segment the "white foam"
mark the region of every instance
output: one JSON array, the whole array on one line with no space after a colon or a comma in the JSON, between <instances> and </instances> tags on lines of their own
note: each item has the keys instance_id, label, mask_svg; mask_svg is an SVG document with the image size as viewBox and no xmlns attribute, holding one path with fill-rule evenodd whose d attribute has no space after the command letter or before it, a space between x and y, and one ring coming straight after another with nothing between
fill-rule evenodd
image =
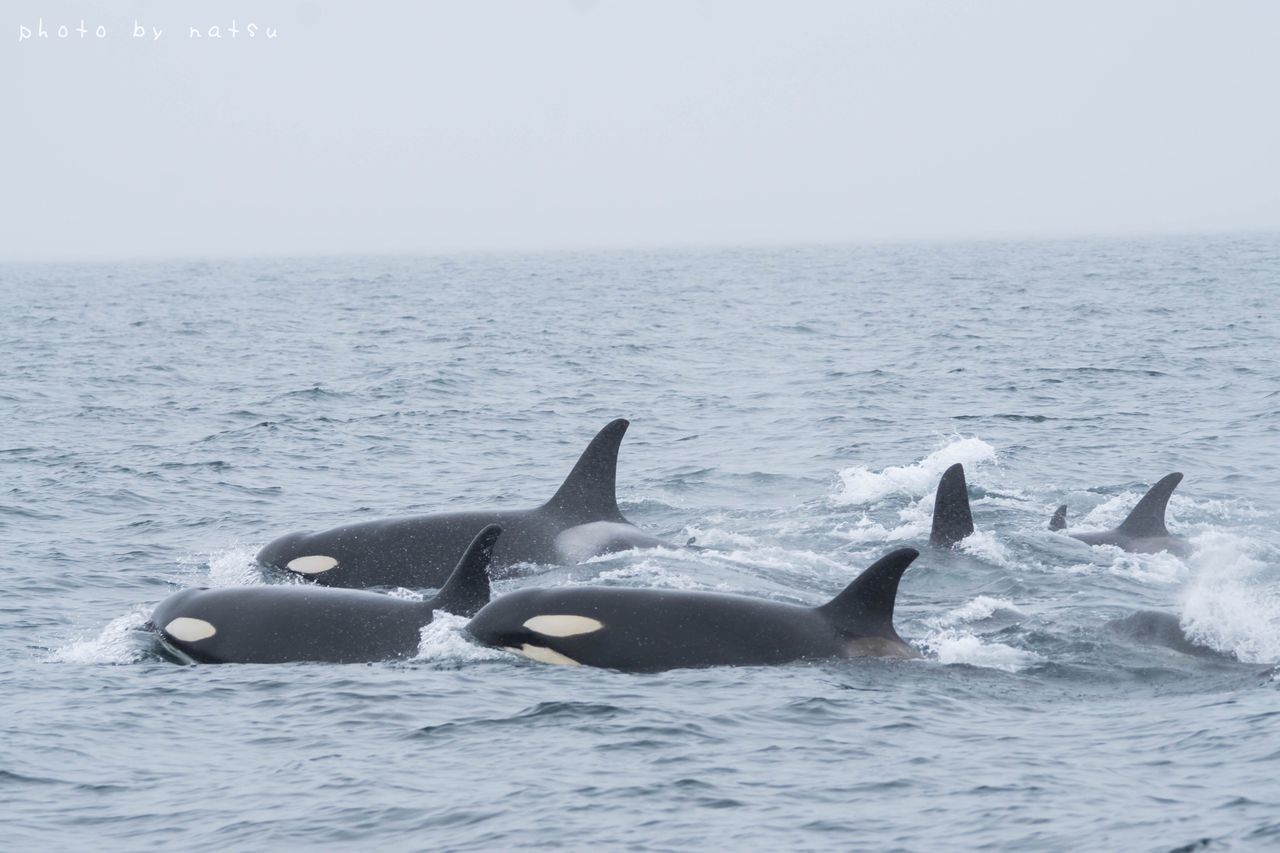
<instances>
[{"instance_id":1,"label":"white foam","mask_svg":"<svg viewBox=\"0 0 1280 853\"><path fill-rule=\"evenodd\" d=\"M985 641L972 631L962 626L987 620L998 613L1005 612L1020 616L1023 612L1010 600L987 596L978 596L966 603L926 622L933 630L920 642L925 650L933 654L942 664L964 664L1013 672L1017 671L1040 660L1039 656L1032 652L1021 650L1005 644Z\"/></svg>"},{"instance_id":2,"label":"white foam","mask_svg":"<svg viewBox=\"0 0 1280 853\"><path fill-rule=\"evenodd\" d=\"M1272 513L1260 510L1250 502L1237 498L1228 499L1194 498L1175 493L1170 500L1169 507L1171 512L1176 510L1185 515L1206 516L1221 521L1235 521L1268 518ZM1184 509L1193 511L1183 513Z\"/></svg>"},{"instance_id":3,"label":"white foam","mask_svg":"<svg viewBox=\"0 0 1280 853\"><path fill-rule=\"evenodd\" d=\"M859 518L855 519L849 524L842 524L831 530L833 535L855 544L876 543L893 540L900 538L896 529L892 530L873 520L863 513Z\"/></svg>"},{"instance_id":4,"label":"white foam","mask_svg":"<svg viewBox=\"0 0 1280 853\"><path fill-rule=\"evenodd\" d=\"M478 661L499 660L505 657L502 651L476 644L465 629L470 619L440 611L436 611L433 621L421 629L419 649L413 660L447 663L466 663Z\"/></svg>"},{"instance_id":5,"label":"white foam","mask_svg":"<svg viewBox=\"0 0 1280 853\"><path fill-rule=\"evenodd\" d=\"M941 664L965 664L973 666L996 669L1008 672L1016 672L1041 660L1040 655L1003 644L986 642L971 632L952 629L933 632L923 640L922 645L936 656Z\"/></svg>"},{"instance_id":6,"label":"white foam","mask_svg":"<svg viewBox=\"0 0 1280 853\"><path fill-rule=\"evenodd\" d=\"M853 466L839 471L840 489L832 499L838 505L869 504L892 494L904 494L918 497L929 493L936 488L938 480L946 469L957 462L970 466L996 461L996 453L991 445L976 437L955 437L944 446L912 465L887 467L881 471L874 471L864 466Z\"/></svg>"},{"instance_id":7,"label":"white foam","mask_svg":"<svg viewBox=\"0 0 1280 853\"><path fill-rule=\"evenodd\" d=\"M957 547L962 551L991 564L1006 568L1021 568L1023 564L1018 561L1014 560L1007 546L1001 542L994 531L988 530L978 530L961 540Z\"/></svg>"},{"instance_id":8,"label":"white foam","mask_svg":"<svg viewBox=\"0 0 1280 853\"><path fill-rule=\"evenodd\" d=\"M1076 532L1100 531L1113 529L1122 523L1135 506L1140 497L1127 492L1110 497L1081 516L1075 517L1068 501L1067 529Z\"/></svg>"},{"instance_id":9,"label":"white foam","mask_svg":"<svg viewBox=\"0 0 1280 853\"><path fill-rule=\"evenodd\" d=\"M1149 554L1127 552L1115 545L1090 545L1083 543L1072 542L1064 537L1064 547L1072 549L1063 553L1073 556L1087 553L1089 562L1073 563L1054 570L1058 573L1076 575L1087 575L1101 572L1147 584L1173 584L1183 582L1188 575L1188 566L1179 557L1168 552L1160 552Z\"/></svg>"},{"instance_id":10,"label":"white foam","mask_svg":"<svg viewBox=\"0 0 1280 853\"><path fill-rule=\"evenodd\" d=\"M210 556L208 560L209 572L208 583L210 587L230 587L259 585L265 582L261 571L256 562L256 549L237 545Z\"/></svg>"},{"instance_id":11,"label":"white foam","mask_svg":"<svg viewBox=\"0 0 1280 853\"><path fill-rule=\"evenodd\" d=\"M1201 498L1175 492L1167 503L1166 522L1171 531L1189 536L1187 527L1196 528L1198 524L1188 520L1193 518L1205 520L1211 519L1222 522L1237 522L1269 518L1271 513L1262 511L1246 500L1237 498L1229 499ZM1146 492L1129 494L1114 524L1122 522Z\"/></svg>"},{"instance_id":12,"label":"white foam","mask_svg":"<svg viewBox=\"0 0 1280 853\"><path fill-rule=\"evenodd\" d=\"M1036 499L1022 489L1002 487L999 493L987 491L981 500L983 504L990 507L1011 509L1022 512L1027 510L1027 505ZM1045 514L1052 516L1052 509L1056 509L1056 505Z\"/></svg>"},{"instance_id":13,"label":"white foam","mask_svg":"<svg viewBox=\"0 0 1280 853\"><path fill-rule=\"evenodd\" d=\"M54 651L50 658L52 662L86 664L125 664L139 662L144 656L143 646L136 641L136 632L146 623L152 608L148 606L139 606L128 613L113 620L95 637L76 640Z\"/></svg>"},{"instance_id":14,"label":"white foam","mask_svg":"<svg viewBox=\"0 0 1280 853\"><path fill-rule=\"evenodd\" d=\"M721 548L730 547L741 549L749 549L758 545L757 540L750 536L718 528L702 528L692 525L687 525L682 532L686 539L694 537L697 545Z\"/></svg>"},{"instance_id":15,"label":"white foam","mask_svg":"<svg viewBox=\"0 0 1280 853\"><path fill-rule=\"evenodd\" d=\"M1249 663L1275 663L1280 660L1280 591L1264 577L1265 563L1252 555L1262 549L1258 542L1223 531L1210 531L1193 538L1194 551L1191 558L1193 578L1185 593L1181 623L1189 639Z\"/></svg>"},{"instance_id":16,"label":"white foam","mask_svg":"<svg viewBox=\"0 0 1280 853\"><path fill-rule=\"evenodd\" d=\"M1078 518L1074 517L1068 502L1068 529L1074 532L1102 531L1116 528L1126 519L1146 493L1146 489L1139 491L1127 491L1108 498ZM1198 501L1174 494L1167 504L1165 516L1166 524L1171 530L1180 526L1179 517L1185 514L1227 513L1237 506L1246 507L1244 503L1221 501ZM1051 514L1056 507L1045 509Z\"/></svg>"},{"instance_id":17,"label":"white foam","mask_svg":"<svg viewBox=\"0 0 1280 853\"><path fill-rule=\"evenodd\" d=\"M601 581L621 581L629 584L634 581L640 581L639 585L681 590L693 590L706 589L706 586L685 575L670 571L657 562L647 559L635 564L602 572L596 578L580 581L571 581L570 585L591 584Z\"/></svg>"},{"instance_id":18,"label":"white foam","mask_svg":"<svg viewBox=\"0 0 1280 853\"><path fill-rule=\"evenodd\" d=\"M1188 575L1188 567L1179 557L1167 552L1148 554L1126 552L1114 546L1092 546L1096 549L1111 553L1113 559L1109 567L1110 573L1122 577L1127 577L1144 583L1171 584L1183 581Z\"/></svg>"},{"instance_id":19,"label":"white foam","mask_svg":"<svg viewBox=\"0 0 1280 853\"><path fill-rule=\"evenodd\" d=\"M958 608L952 610L934 622L939 626L962 624L983 621L1002 611L1021 616L1022 612L1012 601L1000 598L980 595Z\"/></svg>"},{"instance_id":20,"label":"white foam","mask_svg":"<svg viewBox=\"0 0 1280 853\"><path fill-rule=\"evenodd\" d=\"M865 513L851 522L851 526L842 523L832 530L832 534L855 544L880 543L910 540L928 536L932 523L933 496L929 495L917 502L898 510L899 525L889 528L869 518Z\"/></svg>"},{"instance_id":21,"label":"white foam","mask_svg":"<svg viewBox=\"0 0 1280 853\"><path fill-rule=\"evenodd\" d=\"M675 557L684 556L686 552L682 548L674 547L655 546L651 548L643 548L639 547L607 552L584 558L565 562L566 565L588 565L613 562L634 557L639 554L665 554ZM536 563L530 566L536 568Z\"/></svg>"},{"instance_id":22,"label":"white foam","mask_svg":"<svg viewBox=\"0 0 1280 853\"><path fill-rule=\"evenodd\" d=\"M397 598L403 600L420 602L426 600L426 596L422 592L401 587L397 587L388 591L386 594L390 597Z\"/></svg>"}]
</instances>

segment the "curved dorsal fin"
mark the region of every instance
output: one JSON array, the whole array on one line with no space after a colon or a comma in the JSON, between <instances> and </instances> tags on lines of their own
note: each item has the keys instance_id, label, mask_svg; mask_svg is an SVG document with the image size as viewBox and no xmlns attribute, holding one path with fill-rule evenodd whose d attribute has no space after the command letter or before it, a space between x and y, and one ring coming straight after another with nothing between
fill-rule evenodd
<instances>
[{"instance_id":1,"label":"curved dorsal fin","mask_svg":"<svg viewBox=\"0 0 1280 853\"><path fill-rule=\"evenodd\" d=\"M880 637L901 641L893 625L893 614L899 582L906 569L919 554L914 548L903 548L892 552L871 565L831 601L817 609L842 633L858 637Z\"/></svg>"},{"instance_id":2,"label":"curved dorsal fin","mask_svg":"<svg viewBox=\"0 0 1280 853\"><path fill-rule=\"evenodd\" d=\"M558 491L544 506L568 516L576 523L591 521L624 521L616 503L616 466L620 444L630 422L621 418L611 422L593 438Z\"/></svg>"},{"instance_id":3,"label":"curved dorsal fin","mask_svg":"<svg viewBox=\"0 0 1280 853\"><path fill-rule=\"evenodd\" d=\"M1144 537L1169 535L1165 522L1165 514L1168 501L1173 491L1183 478L1183 474L1175 472L1164 477L1151 488L1138 503L1118 529L1128 535Z\"/></svg>"},{"instance_id":4,"label":"curved dorsal fin","mask_svg":"<svg viewBox=\"0 0 1280 853\"><path fill-rule=\"evenodd\" d=\"M1050 531L1058 531L1066 528L1067 524L1066 520L1068 508L1066 504L1059 506L1053 515L1049 524Z\"/></svg>"},{"instance_id":5,"label":"curved dorsal fin","mask_svg":"<svg viewBox=\"0 0 1280 853\"><path fill-rule=\"evenodd\" d=\"M491 524L481 530L468 547L450 576L435 598L429 602L432 610L443 610L455 615L469 617L474 616L490 599L490 581L488 569L495 543L501 531L500 526Z\"/></svg>"},{"instance_id":6,"label":"curved dorsal fin","mask_svg":"<svg viewBox=\"0 0 1280 853\"><path fill-rule=\"evenodd\" d=\"M975 531L967 492L965 475L962 463L955 463L946 470L939 482L936 493L930 544L936 547L952 547Z\"/></svg>"}]
</instances>

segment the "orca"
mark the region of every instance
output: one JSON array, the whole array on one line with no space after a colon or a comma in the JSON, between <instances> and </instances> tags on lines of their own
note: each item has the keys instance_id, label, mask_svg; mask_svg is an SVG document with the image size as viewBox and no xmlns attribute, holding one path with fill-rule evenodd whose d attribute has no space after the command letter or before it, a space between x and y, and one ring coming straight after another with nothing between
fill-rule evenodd
<instances>
[{"instance_id":1,"label":"orca","mask_svg":"<svg viewBox=\"0 0 1280 853\"><path fill-rule=\"evenodd\" d=\"M1164 477L1149 490L1121 524L1112 530L1092 532L1067 532L1067 508L1065 504L1058 507L1050 521L1049 528L1091 545L1111 545L1133 553L1154 553L1165 551L1184 557L1191 553L1191 547L1185 538L1171 534L1166 527L1165 516L1168 501L1173 491L1183 478L1183 474L1176 472Z\"/></svg>"},{"instance_id":2,"label":"orca","mask_svg":"<svg viewBox=\"0 0 1280 853\"><path fill-rule=\"evenodd\" d=\"M630 672L651 672L690 667L766 665L838 657L874 656L911 659L920 655L900 638L893 625L893 612L900 579L919 551L905 547L878 560L831 601L815 608L720 593L614 587L565 587L519 590L491 601L468 623L467 630L482 644L502 648L541 663L584 665Z\"/></svg>"},{"instance_id":3,"label":"orca","mask_svg":"<svg viewBox=\"0 0 1280 853\"><path fill-rule=\"evenodd\" d=\"M975 531L971 512L964 469L962 463L955 463L946 470L940 479L936 492L930 539L930 545L941 548L952 548Z\"/></svg>"},{"instance_id":4,"label":"orca","mask_svg":"<svg viewBox=\"0 0 1280 853\"><path fill-rule=\"evenodd\" d=\"M378 593L301 584L184 590L159 603L147 625L176 658L200 663L369 662L412 657L419 649L421 628L433 621L435 610L471 617L490 599L488 565L501 528L490 524L477 534L443 587L433 599L413 601Z\"/></svg>"},{"instance_id":5,"label":"orca","mask_svg":"<svg viewBox=\"0 0 1280 853\"><path fill-rule=\"evenodd\" d=\"M1226 655L1207 645L1190 638L1182 626L1180 618L1176 615L1158 611L1143 610L1109 621L1105 627L1111 631L1146 645L1160 646L1191 656L1224 659L1232 659L1232 655Z\"/></svg>"},{"instance_id":6,"label":"orca","mask_svg":"<svg viewBox=\"0 0 1280 853\"><path fill-rule=\"evenodd\" d=\"M524 510L489 509L436 513L363 522L314 533L292 533L270 542L256 556L260 564L300 575L324 585L354 588L440 586L477 528L498 523L505 532L493 555L493 571L524 563L572 565L603 554L638 548L675 547L636 528L623 517L616 502L616 469L619 446L630 422L618 418L603 428L590 443L556 494L542 506Z\"/></svg>"}]
</instances>

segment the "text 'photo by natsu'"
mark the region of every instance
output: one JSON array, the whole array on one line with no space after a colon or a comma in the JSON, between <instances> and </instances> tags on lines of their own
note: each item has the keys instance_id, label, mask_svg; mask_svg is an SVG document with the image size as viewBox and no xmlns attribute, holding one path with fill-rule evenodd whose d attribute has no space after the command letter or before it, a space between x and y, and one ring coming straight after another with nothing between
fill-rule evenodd
<instances>
[{"instance_id":1,"label":"text 'photo by natsu'","mask_svg":"<svg viewBox=\"0 0 1280 853\"><path fill-rule=\"evenodd\" d=\"M123 38L152 42L159 41L165 36L190 40L273 40L279 37L278 28L252 22L242 23L233 18L228 24L190 25L173 31L171 35L168 29L134 20L132 25L111 25L101 22L89 22L83 18L76 22L48 22L39 17L34 23L20 22L17 26L17 43L32 41L90 41Z\"/></svg>"}]
</instances>

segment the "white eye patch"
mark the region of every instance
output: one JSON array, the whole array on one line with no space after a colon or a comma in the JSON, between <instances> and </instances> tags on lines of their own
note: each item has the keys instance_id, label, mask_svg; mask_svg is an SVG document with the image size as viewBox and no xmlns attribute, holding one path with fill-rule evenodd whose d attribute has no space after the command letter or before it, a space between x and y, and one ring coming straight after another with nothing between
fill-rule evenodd
<instances>
[{"instance_id":1,"label":"white eye patch","mask_svg":"<svg viewBox=\"0 0 1280 853\"><path fill-rule=\"evenodd\" d=\"M527 644L523 644L520 648L503 647L508 651L518 654L535 661L550 664L573 666L580 666L579 662L549 648Z\"/></svg>"},{"instance_id":2,"label":"white eye patch","mask_svg":"<svg viewBox=\"0 0 1280 853\"><path fill-rule=\"evenodd\" d=\"M209 638L216 634L215 626L204 620L186 617L179 617L169 622L163 629L165 633L177 640L185 642L193 642Z\"/></svg>"},{"instance_id":3,"label":"white eye patch","mask_svg":"<svg viewBox=\"0 0 1280 853\"><path fill-rule=\"evenodd\" d=\"M291 571L302 574L318 574L335 568L338 564L337 559L330 556L320 555L310 555L293 559L287 563L286 568Z\"/></svg>"},{"instance_id":4,"label":"white eye patch","mask_svg":"<svg viewBox=\"0 0 1280 853\"><path fill-rule=\"evenodd\" d=\"M523 623L524 627L536 633L550 637L568 637L586 634L601 630L605 624L593 618L576 615L562 614L549 614L532 617Z\"/></svg>"}]
</instances>

